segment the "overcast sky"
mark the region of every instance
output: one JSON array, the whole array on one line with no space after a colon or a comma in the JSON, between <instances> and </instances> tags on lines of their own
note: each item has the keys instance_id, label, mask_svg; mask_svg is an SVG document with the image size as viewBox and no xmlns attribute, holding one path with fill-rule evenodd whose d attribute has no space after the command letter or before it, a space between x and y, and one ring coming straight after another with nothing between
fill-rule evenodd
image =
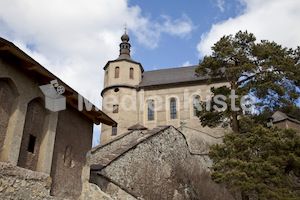
<instances>
[{"instance_id":1,"label":"overcast sky","mask_svg":"<svg viewBox=\"0 0 300 200\"><path fill-rule=\"evenodd\" d=\"M259 39L265 39L272 40L287 47L295 47L300 45L300 0L294 0L168 0L83 0L0 0L0 36L12 42L35 59L50 71L101 108L101 102L100 93L103 88L103 68L108 60L112 60L118 58L120 38L124 31L124 24L127 24L132 50L132 58L136 61L141 63L146 71L151 70L192 65L196 65L203 56L211 53L210 47L224 35L233 34L240 30L251 32ZM95 127L95 137L99 137L99 127Z\"/></svg>"}]
</instances>

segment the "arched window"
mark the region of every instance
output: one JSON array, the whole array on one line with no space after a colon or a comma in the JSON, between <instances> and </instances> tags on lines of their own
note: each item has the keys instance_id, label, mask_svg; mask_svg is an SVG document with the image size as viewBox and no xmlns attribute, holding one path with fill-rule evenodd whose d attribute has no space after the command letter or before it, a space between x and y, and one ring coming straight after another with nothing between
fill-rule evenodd
<instances>
[{"instance_id":1,"label":"arched window","mask_svg":"<svg viewBox=\"0 0 300 200\"><path fill-rule=\"evenodd\" d=\"M176 101L174 98L170 100L170 118L173 119L177 119L177 114L176 105Z\"/></svg>"},{"instance_id":2,"label":"arched window","mask_svg":"<svg viewBox=\"0 0 300 200\"><path fill-rule=\"evenodd\" d=\"M195 98L194 96L193 103L193 116L197 116L197 110L200 110L201 109L200 104L200 98L201 97L197 96Z\"/></svg>"},{"instance_id":3,"label":"arched window","mask_svg":"<svg viewBox=\"0 0 300 200\"><path fill-rule=\"evenodd\" d=\"M118 113L119 107L119 105L117 104L115 105L113 105L113 113Z\"/></svg>"},{"instance_id":4,"label":"arched window","mask_svg":"<svg viewBox=\"0 0 300 200\"><path fill-rule=\"evenodd\" d=\"M148 100L148 121L153 121L154 119L154 101L152 100Z\"/></svg>"},{"instance_id":5,"label":"arched window","mask_svg":"<svg viewBox=\"0 0 300 200\"><path fill-rule=\"evenodd\" d=\"M115 70L115 78L119 78L119 69L120 71L119 67L116 67Z\"/></svg>"},{"instance_id":6,"label":"arched window","mask_svg":"<svg viewBox=\"0 0 300 200\"><path fill-rule=\"evenodd\" d=\"M132 68L130 68L130 72L129 75L130 79L133 79L134 77L134 69Z\"/></svg>"}]
</instances>

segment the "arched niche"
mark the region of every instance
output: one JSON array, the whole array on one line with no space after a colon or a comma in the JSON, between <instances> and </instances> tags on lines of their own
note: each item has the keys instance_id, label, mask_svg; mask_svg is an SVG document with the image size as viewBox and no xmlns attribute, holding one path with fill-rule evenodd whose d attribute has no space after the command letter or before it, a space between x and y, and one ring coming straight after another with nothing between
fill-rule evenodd
<instances>
[{"instance_id":1,"label":"arched niche","mask_svg":"<svg viewBox=\"0 0 300 200\"><path fill-rule=\"evenodd\" d=\"M44 128L46 121L46 116L49 112L45 109L44 100L41 98L37 98L32 100L28 103L23 132L21 145L19 157L18 162L18 166L32 170L36 170L39 156L41 143L42 143Z\"/></svg>"},{"instance_id":2,"label":"arched niche","mask_svg":"<svg viewBox=\"0 0 300 200\"><path fill-rule=\"evenodd\" d=\"M16 102L17 104L18 94L17 89L15 85L11 79L5 78L0 78L0 155L2 154L5 138L6 136L10 118L15 108Z\"/></svg>"}]
</instances>

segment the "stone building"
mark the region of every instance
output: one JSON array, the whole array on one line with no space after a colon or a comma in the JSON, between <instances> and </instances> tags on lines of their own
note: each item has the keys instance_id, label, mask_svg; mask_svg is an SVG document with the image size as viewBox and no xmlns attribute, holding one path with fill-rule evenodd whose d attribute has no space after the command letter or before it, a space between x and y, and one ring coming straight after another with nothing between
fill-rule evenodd
<instances>
[{"instance_id":1,"label":"stone building","mask_svg":"<svg viewBox=\"0 0 300 200\"><path fill-rule=\"evenodd\" d=\"M104 123L108 126L115 126L116 122L94 106L89 112L85 109L79 112L80 101L78 93L56 77L12 43L0 37L0 157L0 199L29 199L46 198L53 199L49 195L49 189L53 196L71 199L77 199L81 192L82 185L81 178L82 170L86 162L86 154L91 148L92 144L93 124L97 124ZM58 80L58 84L65 88L63 95L66 100L66 109L58 112L53 112L45 108L45 97L39 87L48 84L53 80Z\"/></svg>"},{"instance_id":2,"label":"stone building","mask_svg":"<svg viewBox=\"0 0 300 200\"><path fill-rule=\"evenodd\" d=\"M196 116L194 105L198 105L198 102L207 100L211 98L210 88L213 86L222 86L228 84L224 79L215 78L210 85L206 84L208 77L206 76L196 77L195 72L196 66L184 67L150 71L145 71L140 63L133 60L130 56L130 48L129 37L126 33L121 38L122 42L120 45L120 56L115 60L109 61L105 66L104 88L101 94L103 98L102 110L118 123L118 127L112 127L102 124L102 130L100 138L100 144L112 139L120 134L127 132L129 127L141 126L145 128L152 129L161 125L170 125L177 127L183 124L188 127L218 136L222 134L221 129L215 129L205 128L200 125L199 120Z\"/></svg>"},{"instance_id":3,"label":"stone building","mask_svg":"<svg viewBox=\"0 0 300 200\"><path fill-rule=\"evenodd\" d=\"M289 128L293 128L298 130L299 132L300 130L300 121L292 117L291 117L280 111L277 111L270 117L268 125L271 126L277 126L283 129Z\"/></svg>"}]
</instances>

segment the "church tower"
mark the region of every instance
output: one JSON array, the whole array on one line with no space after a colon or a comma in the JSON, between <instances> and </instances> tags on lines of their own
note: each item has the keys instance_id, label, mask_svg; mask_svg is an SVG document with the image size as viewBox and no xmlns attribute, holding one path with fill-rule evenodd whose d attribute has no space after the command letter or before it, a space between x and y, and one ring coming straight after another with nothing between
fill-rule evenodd
<instances>
[{"instance_id":1,"label":"church tower","mask_svg":"<svg viewBox=\"0 0 300 200\"><path fill-rule=\"evenodd\" d=\"M118 123L118 127L113 127L102 124L102 129L100 139L100 143L102 143L111 139L112 139L118 135L127 132L129 127L138 123L138 109L137 93L136 88L141 82L142 78L143 68L141 64L131 59L130 54L130 48L131 46L129 42L130 39L126 32L126 27L125 29L125 33L121 36L120 51L119 57L115 60L110 61L106 64L104 68L105 72L104 83L104 88L101 93L103 100L102 105L102 109L104 112Z\"/></svg>"}]
</instances>

